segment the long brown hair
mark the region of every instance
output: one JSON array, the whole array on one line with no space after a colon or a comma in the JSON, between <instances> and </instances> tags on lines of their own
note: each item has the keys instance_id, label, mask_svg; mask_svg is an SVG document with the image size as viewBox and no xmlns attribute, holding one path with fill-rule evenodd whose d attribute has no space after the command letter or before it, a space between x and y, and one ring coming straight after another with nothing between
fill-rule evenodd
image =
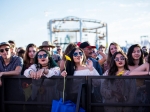
<instances>
[{"instance_id":1,"label":"long brown hair","mask_svg":"<svg viewBox=\"0 0 150 112\"><path fill-rule=\"evenodd\" d=\"M135 65L134 60L133 56L132 58L132 54L133 52L135 47L139 47L141 52L141 56L139 60L139 64L137 65L142 65L144 62L143 58L144 58L143 52L140 45L139 44L135 44L131 46L130 47L128 50L127 56L128 58L128 65L133 66Z\"/></svg>"},{"instance_id":2,"label":"long brown hair","mask_svg":"<svg viewBox=\"0 0 150 112\"><path fill-rule=\"evenodd\" d=\"M112 55L110 50L110 46L113 45L114 45L120 50L118 51L122 51L122 50L118 44L114 42L113 42L111 43L110 43L108 51L107 64L109 66L111 61Z\"/></svg>"},{"instance_id":3,"label":"long brown hair","mask_svg":"<svg viewBox=\"0 0 150 112\"><path fill-rule=\"evenodd\" d=\"M118 70L118 66L117 68L116 63L114 59L115 59L117 54L119 54L123 55L125 59L125 63L124 68L125 70L129 70L128 65L128 60L126 55L121 51L114 53L114 55L112 56L109 70L108 75L111 76L115 76Z\"/></svg>"},{"instance_id":4,"label":"long brown hair","mask_svg":"<svg viewBox=\"0 0 150 112\"><path fill-rule=\"evenodd\" d=\"M63 56L62 59L65 60L65 55L67 55L71 52L69 51L73 51L71 50L77 47L78 46L74 43L70 43L67 47L64 53L63 52Z\"/></svg>"},{"instance_id":5,"label":"long brown hair","mask_svg":"<svg viewBox=\"0 0 150 112\"><path fill-rule=\"evenodd\" d=\"M32 44L28 44L26 48L25 56L24 61L25 66L28 67L31 65L30 60L30 58L28 54L29 53L29 49L30 47L34 47L37 48L35 44L31 43Z\"/></svg>"}]
</instances>

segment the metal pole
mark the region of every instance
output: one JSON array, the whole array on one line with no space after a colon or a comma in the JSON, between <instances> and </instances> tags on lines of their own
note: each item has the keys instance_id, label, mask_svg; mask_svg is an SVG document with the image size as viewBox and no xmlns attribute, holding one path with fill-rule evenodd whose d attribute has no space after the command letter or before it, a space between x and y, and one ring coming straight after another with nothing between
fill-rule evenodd
<instances>
[{"instance_id":1,"label":"metal pole","mask_svg":"<svg viewBox=\"0 0 150 112\"><path fill-rule=\"evenodd\" d=\"M97 32L97 28L96 30L96 40L95 43L97 49L98 47L98 39Z\"/></svg>"},{"instance_id":2,"label":"metal pole","mask_svg":"<svg viewBox=\"0 0 150 112\"><path fill-rule=\"evenodd\" d=\"M83 30L82 25L82 20L80 18L80 42L82 42L82 28Z\"/></svg>"},{"instance_id":3,"label":"metal pole","mask_svg":"<svg viewBox=\"0 0 150 112\"><path fill-rule=\"evenodd\" d=\"M108 47L108 27L107 29L108 26L106 22L106 50Z\"/></svg>"},{"instance_id":4,"label":"metal pole","mask_svg":"<svg viewBox=\"0 0 150 112\"><path fill-rule=\"evenodd\" d=\"M75 32L76 34L76 44L77 42L77 32Z\"/></svg>"},{"instance_id":5,"label":"metal pole","mask_svg":"<svg viewBox=\"0 0 150 112\"><path fill-rule=\"evenodd\" d=\"M51 19L49 23L50 25L50 41L52 44L52 21Z\"/></svg>"}]
</instances>

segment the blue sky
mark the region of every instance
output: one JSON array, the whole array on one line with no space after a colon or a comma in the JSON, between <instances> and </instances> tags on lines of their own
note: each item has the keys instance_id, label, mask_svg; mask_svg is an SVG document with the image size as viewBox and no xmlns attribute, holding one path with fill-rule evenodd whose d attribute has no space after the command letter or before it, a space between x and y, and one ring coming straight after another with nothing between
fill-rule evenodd
<instances>
[{"instance_id":1,"label":"blue sky","mask_svg":"<svg viewBox=\"0 0 150 112\"><path fill-rule=\"evenodd\" d=\"M148 0L91 0L36 0L0 0L0 41L16 40L15 41L18 47L21 46L25 47L28 43L35 43L38 47L44 41L49 39L49 32L47 28L47 23L50 19L59 18L63 18L69 16L76 16L80 18L84 18L100 20L108 24L108 37L109 43L113 41L117 42L122 45L125 45L125 41L128 41L130 43L136 43L140 41L140 36L147 35L150 37L150 1ZM89 37L89 40L93 41L93 37Z\"/></svg>"}]
</instances>

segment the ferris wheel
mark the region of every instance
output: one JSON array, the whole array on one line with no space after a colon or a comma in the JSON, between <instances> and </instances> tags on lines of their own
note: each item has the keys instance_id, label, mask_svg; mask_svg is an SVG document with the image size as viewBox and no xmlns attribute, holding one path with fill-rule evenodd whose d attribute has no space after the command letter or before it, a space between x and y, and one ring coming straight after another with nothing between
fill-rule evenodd
<instances>
[{"instance_id":1,"label":"ferris wheel","mask_svg":"<svg viewBox=\"0 0 150 112\"><path fill-rule=\"evenodd\" d=\"M90 19L80 18L72 16L68 16L68 17L52 19L48 21L47 28L49 29L50 33L50 40L53 44L53 41L59 43L58 40L58 36L56 36L60 33L69 32L74 32L79 33L79 40L78 40L76 35L76 40L74 41L78 42L78 41L82 42L83 40L83 36L85 33L85 37L86 36L91 33L94 34L95 34L96 37L95 42L96 46L97 44L97 42L101 40L104 40L105 38L106 44L106 48L108 45L108 36L107 25L108 27L107 23L105 23L101 21L93 19ZM70 25L71 23L72 22L75 24ZM55 37L53 36L55 33ZM62 44L66 44L68 43L64 43ZM70 37L69 38L71 41ZM103 28L103 32L102 30Z\"/></svg>"}]
</instances>

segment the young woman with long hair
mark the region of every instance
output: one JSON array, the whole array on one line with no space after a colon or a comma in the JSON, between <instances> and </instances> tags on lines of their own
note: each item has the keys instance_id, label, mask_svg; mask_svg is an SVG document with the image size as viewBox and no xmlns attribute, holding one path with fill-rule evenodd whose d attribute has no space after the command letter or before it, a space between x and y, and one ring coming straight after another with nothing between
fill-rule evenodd
<instances>
[{"instance_id":1,"label":"young woman with long hair","mask_svg":"<svg viewBox=\"0 0 150 112\"><path fill-rule=\"evenodd\" d=\"M144 57L143 56L143 52L139 44L135 44L131 46L128 50L127 56L128 58L128 66L130 70L131 71L138 67L144 63L143 59Z\"/></svg>"},{"instance_id":2,"label":"young woman with long hair","mask_svg":"<svg viewBox=\"0 0 150 112\"><path fill-rule=\"evenodd\" d=\"M67 61L66 64L66 71L64 71L60 74L63 76L67 76L65 75L72 76L81 76L94 75L99 76L99 74L93 66L93 64L91 60L87 60L86 62L86 57L83 50L80 48L74 48L69 54L68 56L71 58L71 61Z\"/></svg>"},{"instance_id":3,"label":"young woman with long hair","mask_svg":"<svg viewBox=\"0 0 150 112\"><path fill-rule=\"evenodd\" d=\"M134 102L135 101L135 97L136 89L135 80L133 79L119 79L115 78L117 79L102 79L101 82L101 93L103 97L105 103L121 103L127 103L129 104ZM130 71L129 70L127 61L127 57L123 52L119 51L120 52L115 52L111 59L110 63L110 67L104 74L104 76L128 76ZM131 111L131 108L125 107L126 108L120 107L104 107L105 112L112 112L110 111L119 112L127 112Z\"/></svg>"},{"instance_id":4,"label":"young woman with long hair","mask_svg":"<svg viewBox=\"0 0 150 112\"><path fill-rule=\"evenodd\" d=\"M65 60L65 55L68 55L72 49L76 48L78 46L74 43L70 43L67 47L64 53L63 54L62 59L60 63L60 71L63 71L64 70L64 66L66 59Z\"/></svg>"},{"instance_id":5,"label":"young woman with long hair","mask_svg":"<svg viewBox=\"0 0 150 112\"><path fill-rule=\"evenodd\" d=\"M105 63L104 62L104 66L103 69L104 67L104 72L109 69L110 65L110 62L112 57L114 53L118 51L122 51L122 50L118 44L114 42L110 43L108 51L107 59Z\"/></svg>"},{"instance_id":6,"label":"young woman with long hair","mask_svg":"<svg viewBox=\"0 0 150 112\"><path fill-rule=\"evenodd\" d=\"M35 44L32 43L27 45L24 57L24 63L23 68L21 73L23 76L24 71L30 67L34 62L34 58L37 51L37 48Z\"/></svg>"},{"instance_id":7,"label":"young woman with long hair","mask_svg":"<svg viewBox=\"0 0 150 112\"><path fill-rule=\"evenodd\" d=\"M60 74L60 70L58 66L57 68L57 65L50 55L48 51L41 49L43 50L38 51L35 56L34 60L34 64L29 67L29 68L25 70L24 75L29 78L38 79L42 77L40 76L43 76L50 77L54 75L59 76Z\"/></svg>"},{"instance_id":8,"label":"young woman with long hair","mask_svg":"<svg viewBox=\"0 0 150 112\"><path fill-rule=\"evenodd\" d=\"M131 71L129 75L140 75L138 76L146 75L150 75L150 52L148 55L148 61L141 65L135 69Z\"/></svg>"}]
</instances>

